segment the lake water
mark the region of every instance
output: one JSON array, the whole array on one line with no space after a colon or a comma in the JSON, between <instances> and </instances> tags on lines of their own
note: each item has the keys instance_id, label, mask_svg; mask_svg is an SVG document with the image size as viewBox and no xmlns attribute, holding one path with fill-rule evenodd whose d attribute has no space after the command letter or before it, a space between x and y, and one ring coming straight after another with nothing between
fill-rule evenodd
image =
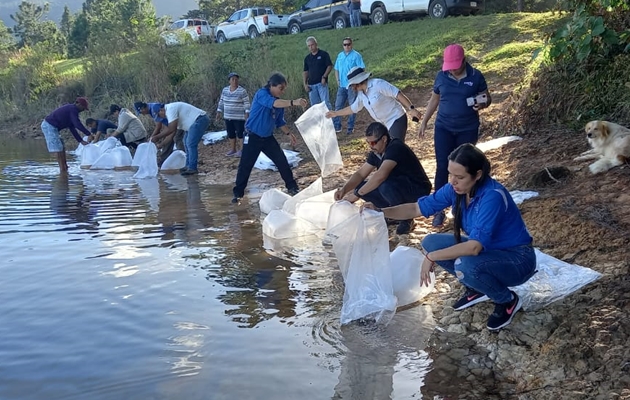
<instances>
[{"instance_id":1,"label":"lake water","mask_svg":"<svg viewBox=\"0 0 630 400\"><path fill-rule=\"evenodd\" d=\"M231 205L231 187L205 185L200 177L162 176L147 180L134 180L130 171L82 171L71 155L69 177L59 177L56 161L48 154L43 140L0 140L0 399L393 399L422 398L421 388L432 363L424 349L433 325L430 307L419 306L398 313L387 327L339 325L344 285L335 260L325 247L264 250L259 213Z\"/></svg>"}]
</instances>

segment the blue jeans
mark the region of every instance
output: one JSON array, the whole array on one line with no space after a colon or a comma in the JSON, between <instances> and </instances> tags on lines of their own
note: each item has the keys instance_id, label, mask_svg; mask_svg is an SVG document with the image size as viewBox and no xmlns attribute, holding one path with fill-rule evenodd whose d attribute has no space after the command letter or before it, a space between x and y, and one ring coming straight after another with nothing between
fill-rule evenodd
<instances>
[{"instance_id":1,"label":"blue jeans","mask_svg":"<svg viewBox=\"0 0 630 400\"><path fill-rule=\"evenodd\" d=\"M198 145L201 139L209 125L210 121L207 114L198 117L185 134L184 139L184 145L186 153L186 167L190 170L197 170L198 162Z\"/></svg>"},{"instance_id":2,"label":"blue jeans","mask_svg":"<svg viewBox=\"0 0 630 400\"><path fill-rule=\"evenodd\" d=\"M246 138L249 138L243 142L243 147L238 168L235 185L233 189L233 195L238 198L242 198L253 168L261 152L263 152L276 166L288 190L298 189L298 186L294 178L288 161L281 147L273 135L266 137L262 137L250 132L246 131Z\"/></svg>"},{"instance_id":3,"label":"blue jeans","mask_svg":"<svg viewBox=\"0 0 630 400\"><path fill-rule=\"evenodd\" d=\"M350 21L351 27L360 27L361 25L361 10L359 9L351 9L350 12Z\"/></svg>"},{"instance_id":4,"label":"blue jeans","mask_svg":"<svg viewBox=\"0 0 630 400\"><path fill-rule=\"evenodd\" d=\"M425 186L421 186L413 182L406 176L398 176L394 177L389 177L375 189L360 197L364 200L372 203L379 208L390 207L406 203L416 202L419 198L430 194L431 190L430 183ZM368 181L364 181L356 187L361 188Z\"/></svg>"},{"instance_id":5,"label":"blue jeans","mask_svg":"<svg viewBox=\"0 0 630 400\"><path fill-rule=\"evenodd\" d=\"M329 96L329 89L328 85L323 85L320 83L312 85L308 85L311 90L309 92L309 98L311 105L315 105L320 103L324 101L329 110L333 110L332 109Z\"/></svg>"},{"instance_id":6,"label":"blue jeans","mask_svg":"<svg viewBox=\"0 0 630 400\"><path fill-rule=\"evenodd\" d=\"M434 183L434 188L436 192L448 182L448 158L451 152L464 143L476 144L478 139L479 129L470 130L461 132L454 132L444 128L441 124L436 124L434 130L434 143L436 159L436 171Z\"/></svg>"},{"instance_id":7,"label":"blue jeans","mask_svg":"<svg viewBox=\"0 0 630 400\"><path fill-rule=\"evenodd\" d=\"M355 90L339 87L337 93L335 103L335 110L339 110L345 107L347 102L348 105L352 104L356 99L357 94ZM354 128L356 114L351 114L348 119L348 123L347 127L348 131L352 131ZM333 121L336 131L341 130L341 117L334 117Z\"/></svg>"},{"instance_id":8,"label":"blue jeans","mask_svg":"<svg viewBox=\"0 0 630 400\"><path fill-rule=\"evenodd\" d=\"M530 245L522 245L507 249L497 250L484 250L476 256L463 256L453 260L445 260L435 262L449 273L456 276L462 284L488 296L494 302L499 304L506 303L512 300L512 296L508 288L521 285L531 278L536 271L536 258L534 248ZM440 250L456 244L454 234L444 233L426 235L422 242L422 247L428 252ZM462 243L469 239L462 236Z\"/></svg>"}]
</instances>

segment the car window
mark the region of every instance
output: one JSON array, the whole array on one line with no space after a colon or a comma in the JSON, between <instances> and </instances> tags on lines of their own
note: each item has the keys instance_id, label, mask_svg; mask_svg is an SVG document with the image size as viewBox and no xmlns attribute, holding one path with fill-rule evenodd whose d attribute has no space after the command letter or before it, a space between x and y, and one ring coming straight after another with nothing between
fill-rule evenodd
<instances>
[{"instance_id":1,"label":"car window","mask_svg":"<svg viewBox=\"0 0 630 400\"><path fill-rule=\"evenodd\" d=\"M187 26L193 26L193 22L192 20L188 20L187 22Z\"/></svg>"},{"instance_id":2,"label":"car window","mask_svg":"<svg viewBox=\"0 0 630 400\"><path fill-rule=\"evenodd\" d=\"M320 0L320 1L319 5L322 6L328 6L332 4L333 0Z\"/></svg>"},{"instance_id":3,"label":"car window","mask_svg":"<svg viewBox=\"0 0 630 400\"><path fill-rule=\"evenodd\" d=\"M318 7L319 1L321 0L312 0L308 1L304 7L306 8L304 9L311 9L317 7Z\"/></svg>"},{"instance_id":4,"label":"car window","mask_svg":"<svg viewBox=\"0 0 630 400\"><path fill-rule=\"evenodd\" d=\"M208 25L208 22L206 20L202 20L201 23L201 25Z\"/></svg>"},{"instance_id":5,"label":"car window","mask_svg":"<svg viewBox=\"0 0 630 400\"><path fill-rule=\"evenodd\" d=\"M239 19L238 17L240 13L240 11L238 11L234 13L228 18L227 22L233 22Z\"/></svg>"},{"instance_id":6,"label":"car window","mask_svg":"<svg viewBox=\"0 0 630 400\"><path fill-rule=\"evenodd\" d=\"M201 21L199 20L194 20L194 24L195 26L199 26L201 25Z\"/></svg>"}]
</instances>

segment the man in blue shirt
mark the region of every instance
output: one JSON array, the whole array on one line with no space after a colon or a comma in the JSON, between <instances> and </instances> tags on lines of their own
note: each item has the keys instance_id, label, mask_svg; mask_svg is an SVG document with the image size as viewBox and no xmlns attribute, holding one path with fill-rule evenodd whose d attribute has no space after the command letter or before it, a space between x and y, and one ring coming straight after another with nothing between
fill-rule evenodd
<instances>
[{"instance_id":1,"label":"man in blue shirt","mask_svg":"<svg viewBox=\"0 0 630 400\"><path fill-rule=\"evenodd\" d=\"M59 107L46 117L42 123L41 128L44 135L49 152L56 154L60 172L64 173L68 171L68 167L66 157L64 143L60 136L59 131L68 128L78 142L84 145L89 144L78 134L77 129L84 133L88 137L90 133L81 122L79 118L79 113L85 110L89 110L89 105L86 97L78 97L74 104L69 104Z\"/></svg>"},{"instance_id":2,"label":"man in blue shirt","mask_svg":"<svg viewBox=\"0 0 630 400\"><path fill-rule=\"evenodd\" d=\"M350 71L353 67L358 67L365 68L364 62L360 53L354 50L352 38L347 37L342 40L343 47L343 51L338 54L334 67L338 88L335 104L335 110L340 110L346 106L346 102L349 106L355 101L357 94L353 88L349 88L347 76ZM352 134L354 126L356 114L352 113L348 119L347 134ZM334 117L333 122L337 133L341 132L341 117Z\"/></svg>"},{"instance_id":3,"label":"man in blue shirt","mask_svg":"<svg viewBox=\"0 0 630 400\"><path fill-rule=\"evenodd\" d=\"M103 119L99 119L88 118L86 121L86 127L90 128L91 134L87 142L96 143L101 139L101 134L104 137L109 133L108 130L116 130L118 126L111 121Z\"/></svg>"},{"instance_id":4,"label":"man in blue shirt","mask_svg":"<svg viewBox=\"0 0 630 400\"><path fill-rule=\"evenodd\" d=\"M450 153L462 144L469 143L476 144L479 136L479 110L488 107L492 102L486 81L482 73L467 62L462 46L453 43L445 48L442 70L436 75L432 94L419 130L419 137L424 137L428 121L438 109L434 130L434 142L436 161L436 171L434 185L435 192L446 184L448 177L448 158ZM445 218L445 214L442 210L434 216L432 224L436 227L443 225Z\"/></svg>"},{"instance_id":5,"label":"man in blue shirt","mask_svg":"<svg viewBox=\"0 0 630 400\"><path fill-rule=\"evenodd\" d=\"M287 81L282 73L274 73L269 79L267 85L257 91L252 101L249 117L246 122L242 153L239 164L234 189L232 203L238 203L243 196L252 170L261 151L276 165L290 195L296 195L299 190L297 183L294 178L290 166L282 149L273 135L275 128L280 128L286 135L290 136L291 143L294 147L297 141L295 136L289 129L284 118L284 109L289 107L296 106L306 107L308 103L305 99L285 100L279 98L287 87Z\"/></svg>"}]
</instances>

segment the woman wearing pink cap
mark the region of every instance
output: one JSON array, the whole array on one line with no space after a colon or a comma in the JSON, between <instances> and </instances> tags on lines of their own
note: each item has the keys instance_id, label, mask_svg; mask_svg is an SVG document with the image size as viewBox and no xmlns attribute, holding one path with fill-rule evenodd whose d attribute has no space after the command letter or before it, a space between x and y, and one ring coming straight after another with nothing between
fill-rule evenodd
<instances>
[{"instance_id":1,"label":"woman wearing pink cap","mask_svg":"<svg viewBox=\"0 0 630 400\"><path fill-rule=\"evenodd\" d=\"M436 160L436 172L434 186L436 192L448 182L448 158L450 153L464 143L476 144L479 136L479 110L488 107L491 103L491 99L486 81L482 73L470 65L466 60L464 50L460 44L450 44L444 51L442 70L436 76L431 97L428 103L419 131L419 137L424 137L428 122L437 109L437 115L434 128L434 141ZM434 215L432 225L436 227L443 226L445 219L445 214L443 210Z\"/></svg>"}]
</instances>

